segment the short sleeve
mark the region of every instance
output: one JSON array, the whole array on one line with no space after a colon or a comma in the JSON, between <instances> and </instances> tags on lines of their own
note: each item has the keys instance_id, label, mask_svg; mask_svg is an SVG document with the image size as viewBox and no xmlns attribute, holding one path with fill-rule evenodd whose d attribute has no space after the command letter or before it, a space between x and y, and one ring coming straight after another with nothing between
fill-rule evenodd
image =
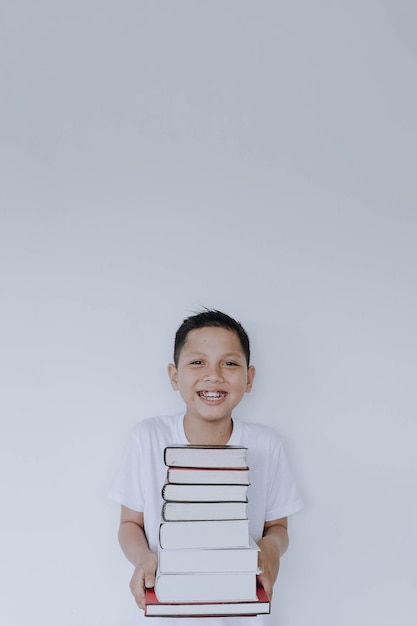
<instances>
[{"instance_id":1,"label":"short sleeve","mask_svg":"<svg viewBox=\"0 0 417 626\"><path fill-rule=\"evenodd\" d=\"M270 521L291 515L303 508L303 502L299 492L288 462L282 442L277 438L270 439L270 458L267 497L267 503L265 521Z\"/></svg>"},{"instance_id":2,"label":"short sleeve","mask_svg":"<svg viewBox=\"0 0 417 626\"><path fill-rule=\"evenodd\" d=\"M129 439L118 471L115 477L112 485L108 493L109 498L131 509L142 513L144 509L144 496L141 485L139 468L141 467L141 456L139 446L139 442L134 432L132 432Z\"/></svg>"}]
</instances>

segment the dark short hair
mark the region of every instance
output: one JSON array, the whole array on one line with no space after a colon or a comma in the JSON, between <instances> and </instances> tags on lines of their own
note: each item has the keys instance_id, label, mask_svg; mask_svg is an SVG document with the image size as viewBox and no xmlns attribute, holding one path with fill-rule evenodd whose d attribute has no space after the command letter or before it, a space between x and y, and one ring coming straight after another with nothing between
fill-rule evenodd
<instances>
[{"instance_id":1,"label":"dark short hair","mask_svg":"<svg viewBox=\"0 0 417 626\"><path fill-rule=\"evenodd\" d=\"M206 327L219 327L235 332L241 344L246 360L248 367L250 362L250 344L248 335L241 324L236 320L223 312L213 309L206 309L185 319L177 331L175 336L174 351L174 363L177 367L180 353L186 342L188 334L193 330Z\"/></svg>"}]
</instances>

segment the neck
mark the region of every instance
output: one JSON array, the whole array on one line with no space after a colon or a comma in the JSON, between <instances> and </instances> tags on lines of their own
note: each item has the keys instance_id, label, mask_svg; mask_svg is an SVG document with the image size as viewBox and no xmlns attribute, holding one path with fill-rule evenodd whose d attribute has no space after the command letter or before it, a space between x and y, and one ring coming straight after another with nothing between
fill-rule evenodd
<instances>
[{"instance_id":1,"label":"neck","mask_svg":"<svg viewBox=\"0 0 417 626\"><path fill-rule=\"evenodd\" d=\"M218 423L200 423L196 424L189 419L186 414L184 417L184 429L186 437L189 443L195 445L227 445L233 430L233 422L231 418L224 422Z\"/></svg>"}]
</instances>

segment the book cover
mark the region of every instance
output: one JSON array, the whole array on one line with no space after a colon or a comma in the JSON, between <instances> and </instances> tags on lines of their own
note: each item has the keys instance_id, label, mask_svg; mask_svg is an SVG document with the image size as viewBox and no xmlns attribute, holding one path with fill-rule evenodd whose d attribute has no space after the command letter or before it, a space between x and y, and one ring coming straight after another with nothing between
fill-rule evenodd
<instances>
[{"instance_id":1,"label":"book cover","mask_svg":"<svg viewBox=\"0 0 417 626\"><path fill-rule=\"evenodd\" d=\"M159 542L161 548L223 548L246 547L250 546L249 531L249 524L248 520L218 520L214 521L195 521L161 522L159 532Z\"/></svg>"},{"instance_id":2,"label":"book cover","mask_svg":"<svg viewBox=\"0 0 417 626\"><path fill-rule=\"evenodd\" d=\"M249 468L244 468L237 469L233 468L226 469L212 468L195 468L173 467L169 467L167 471L167 482L178 484L234 484L249 485Z\"/></svg>"},{"instance_id":3,"label":"book cover","mask_svg":"<svg viewBox=\"0 0 417 626\"><path fill-rule=\"evenodd\" d=\"M163 603L159 602L155 594L154 589L147 589L146 592L145 616L166 617L164 616L179 617L195 617L210 616L225 617L233 615L247 616L270 613L270 602L263 588L259 586L256 588L257 597L256 601L236 602L193 603Z\"/></svg>"},{"instance_id":4,"label":"book cover","mask_svg":"<svg viewBox=\"0 0 417 626\"><path fill-rule=\"evenodd\" d=\"M193 445L173 445L167 446L164 450L164 461L167 466L191 467L198 468L204 467L208 468L212 467L223 468L247 468L246 458L247 448L240 446L215 446Z\"/></svg>"},{"instance_id":5,"label":"book cover","mask_svg":"<svg viewBox=\"0 0 417 626\"><path fill-rule=\"evenodd\" d=\"M205 484L178 484L166 483L162 489L162 496L165 501L188 502L211 502L234 501L247 502L247 485Z\"/></svg>"},{"instance_id":6,"label":"book cover","mask_svg":"<svg viewBox=\"0 0 417 626\"><path fill-rule=\"evenodd\" d=\"M162 517L164 521L190 521L229 520L236 519L240 520L247 519L247 502L164 502L162 509Z\"/></svg>"},{"instance_id":7,"label":"book cover","mask_svg":"<svg viewBox=\"0 0 417 626\"><path fill-rule=\"evenodd\" d=\"M258 573L258 558L259 548L254 540L250 539L251 544L250 547L226 549L160 549L158 556L158 569L160 573L197 573L236 572L251 572Z\"/></svg>"}]
</instances>

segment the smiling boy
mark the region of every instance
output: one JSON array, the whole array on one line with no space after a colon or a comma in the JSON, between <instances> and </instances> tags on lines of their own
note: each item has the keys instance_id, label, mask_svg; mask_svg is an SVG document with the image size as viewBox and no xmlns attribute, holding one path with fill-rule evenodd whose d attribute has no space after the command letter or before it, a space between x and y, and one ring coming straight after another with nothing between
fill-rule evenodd
<instances>
[{"instance_id":1,"label":"smiling boy","mask_svg":"<svg viewBox=\"0 0 417 626\"><path fill-rule=\"evenodd\" d=\"M281 557L288 547L287 516L302 508L302 503L290 471L280 439L275 431L269 427L237 420L231 415L246 393L251 391L256 370L250 363L250 351L249 338L239 322L219 311L206 310L185 320L176 333L174 351L174 362L167 366L172 388L179 391L185 404L185 412L169 416L155 417L144 420L133 429L124 460L112 489L110 496L122 505L119 539L123 551L135 568L130 584L131 591L139 608L144 609L145 589L154 585L157 562L158 534L162 504L161 488L166 478L166 468L163 462L164 446L175 444L240 445L247 447L251 484L248 489L248 516L250 533L260 547L259 562L263 572L257 577L271 599ZM251 617L204 618L204 626L236 626L265 623L263 616ZM134 624L138 625L146 622L142 611L137 611ZM187 618L187 626L201 625L199 618ZM180 625L184 620L170 618L170 626ZM153 618L156 623L165 623L163 619Z\"/></svg>"},{"instance_id":2,"label":"smiling boy","mask_svg":"<svg viewBox=\"0 0 417 626\"><path fill-rule=\"evenodd\" d=\"M202 327L189 331L182 348L178 353L175 364L168 365L168 372L173 388L179 391L186 405L186 412L184 418L184 429L189 443L198 443L202 440L207 444L227 444L233 429L232 412L239 403L246 392L250 392L255 374L255 367L249 365L238 336L234 331L223 327Z\"/></svg>"}]
</instances>

